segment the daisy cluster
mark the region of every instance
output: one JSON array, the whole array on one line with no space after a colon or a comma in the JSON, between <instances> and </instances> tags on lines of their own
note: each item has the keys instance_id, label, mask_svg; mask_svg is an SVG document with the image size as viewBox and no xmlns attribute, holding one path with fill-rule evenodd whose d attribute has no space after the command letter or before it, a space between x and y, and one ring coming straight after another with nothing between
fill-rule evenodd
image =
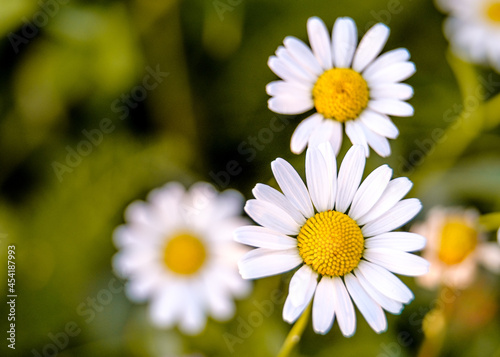
<instances>
[{"instance_id":1,"label":"daisy cluster","mask_svg":"<svg viewBox=\"0 0 500 357\"><path fill-rule=\"evenodd\" d=\"M234 298L244 297L250 291L247 279L255 279L294 270L282 318L289 323L296 321L312 303L313 330L321 335L330 331L336 317L343 336L352 336L356 329L355 305L376 333L387 330L387 321L383 310L398 315L415 296L395 274L417 276L427 273L429 265L426 260L411 253L424 248L426 240L421 234L396 231L411 220L422 208L417 198L404 199L413 184L406 178L393 178L392 168L381 165L362 180L366 161L371 148L383 158L391 154L388 139L396 139L399 133L390 116L406 117L413 115L413 107L405 101L413 96L413 87L401 82L413 75L415 68L406 49L400 48L381 54L389 35L389 28L382 24L375 25L358 41L356 24L349 18L340 18L335 22L331 36L322 20L314 17L308 20L307 27L311 48L295 37L287 37L268 62L269 68L282 79L268 84L269 109L282 114L298 114L314 111L297 126L291 140L291 151L298 155L306 149L306 183L288 162L278 157L270 166L280 190L258 183L253 190L254 198L245 203L245 211L260 226L252 226L240 215L243 204L241 195L232 189L221 193L208 183L196 183L188 190L178 183L170 183L151 192L145 202L136 201L125 210L126 223L115 231L115 243L119 250L113 261L116 272L128 280L126 292L131 300L139 302L149 300L150 320L159 327L178 326L185 334L196 334L203 330L208 316L223 322L234 315ZM341 161L337 157L341 148L344 130L353 145ZM251 251L236 242L258 248Z\"/></svg>"},{"instance_id":2,"label":"daisy cluster","mask_svg":"<svg viewBox=\"0 0 500 357\"><path fill-rule=\"evenodd\" d=\"M245 279L255 279L297 269L291 278L288 296L283 309L283 320L294 323L312 303L313 330L321 335L330 331L336 317L343 336L352 336L356 328L355 305L375 332L383 332L388 328L384 310L398 315L413 298L412 292L393 273L417 277L428 272L429 264L425 259L410 253L424 248L426 240L421 234L394 231L409 222L421 209L421 202L416 198L403 199L413 185L407 178L392 178L392 169L384 164L362 179L366 160L371 148L383 158L391 154L388 139L396 139L399 132L389 116L413 116L413 107L405 101L413 96L413 87L401 82L414 74L415 68L406 49L400 48L381 54L389 35L389 27L376 23L359 41L355 22L350 18L337 18L330 35L322 19L313 16L307 23L310 47L296 37L287 37L268 62L269 68L282 79L268 84L266 90L271 97L268 103L270 109L281 114L299 114L313 112L298 125L291 139L291 151L298 155L306 149L306 184L288 161L278 158L270 165L281 192L268 185L257 184L253 191L255 198L246 202L245 211L259 226L244 226L235 231L235 241L258 248L245 255L239 262L239 271ZM353 145L337 168L337 156L341 148L344 130Z\"/></svg>"}]
</instances>

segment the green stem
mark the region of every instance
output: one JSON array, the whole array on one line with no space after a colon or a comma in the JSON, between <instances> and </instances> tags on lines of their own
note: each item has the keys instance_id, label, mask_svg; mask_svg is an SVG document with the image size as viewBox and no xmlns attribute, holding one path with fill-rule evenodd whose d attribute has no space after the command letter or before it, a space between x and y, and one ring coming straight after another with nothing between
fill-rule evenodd
<instances>
[{"instance_id":1,"label":"green stem","mask_svg":"<svg viewBox=\"0 0 500 357\"><path fill-rule=\"evenodd\" d=\"M283 344L277 357L288 357L293 349L298 343L300 340L304 330L307 325L312 306L312 301L295 324L290 331Z\"/></svg>"}]
</instances>

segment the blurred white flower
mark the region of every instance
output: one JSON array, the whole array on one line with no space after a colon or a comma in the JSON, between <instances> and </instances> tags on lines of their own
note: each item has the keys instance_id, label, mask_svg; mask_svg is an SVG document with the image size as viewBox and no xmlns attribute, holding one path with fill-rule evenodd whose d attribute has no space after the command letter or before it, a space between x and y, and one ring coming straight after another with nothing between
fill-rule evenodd
<instances>
[{"instance_id":1,"label":"blurred white flower","mask_svg":"<svg viewBox=\"0 0 500 357\"><path fill-rule=\"evenodd\" d=\"M459 56L465 60L473 63L490 65L498 72L500 72L500 1L496 0L437 0L437 4L444 12L449 13L449 17L445 20L444 27L444 33L450 42L452 50Z\"/></svg>"},{"instance_id":2,"label":"blurred white flower","mask_svg":"<svg viewBox=\"0 0 500 357\"><path fill-rule=\"evenodd\" d=\"M268 64L272 71L283 80L268 83L266 92L273 97L269 99L268 106L273 112L284 114L301 114L314 108L316 112L301 122L296 129L291 140L291 151L297 154L301 153L307 145L314 146L325 141L330 142L336 155L340 151L343 137L343 123L347 135L353 144L361 145L364 149L365 155L369 156L369 146L382 157L390 156L391 150L387 138L394 139L400 134L388 115L404 117L412 116L414 112L413 107L405 101L413 96L413 88L407 84L399 83L415 73L415 65L408 61L410 54L406 49L401 48L393 50L379 56L387 41L390 32L387 26L380 23L373 26L358 43L358 36L355 22L349 17L338 18L334 25L331 38L323 21L315 16L307 21L307 28L311 49L299 39L289 36L284 39L284 46L277 48L276 55L269 58Z\"/></svg>"},{"instance_id":3,"label":"blurred white flower","mask_svg":"<svg viewBox=\"0 0 500 357\"><path fill-rule=\"evenodd\" d=\"M194 334L201 332L209 315L218 320L226 320L232 317L235 309L233 297L244 297L250 290L250 285L239 276L237 268L237 260L246 251L232 240L233 230L248 222L240 216L243 204L243 198L240 193L234 190L228 190L219 194L214 187L206 183L196 183L187 191L178 183L171 183L154 190L148 195L147 202L136 201L129 205L125 212L126 224L115 229L114 242L119 250L113 259L114 270L121 276L129 280L126 286L126 294L132 301L139 302L150 300L150 317L153 323L160 327L171 327L177 324L183 333Z\"/></svg>"},{"instance_id":4,"label":"blurred white flower","mask_svg":"<svg viewBox=\"0 0 500 357\"><path fill-rule=\"evenodd\" d=\"M423 257L427 259L431 264L429 273L417 279L418 283L424 287L431 289L442 285L460 289L467 288L473 281L477 271L477 264L481 263L493 272L500 273L500 245L496 242L485 242L485 235L479 230L478 223L479 213L474 209L435 207L428 212L425 222L415 224L411 229L413 232L423 235L428 238L428 243L423 252Z\"/></svg>"},{"instance_id":5,"label":"blurred white flower","mask_svg":"<svg viewBox=\"0 0 500 357\"><path fill-rule=\"evenodd\" d=\"M336 315L341 332L346 336L353 336L356 326L356 318L352 299L370 326L378 333L386 330L387 322L383 309L398 315L406 304L413 300L413 294L393 273L412 276L425 274L428 270L428 262L418 256L407 253L424 248L425 238L417 234L404 232L392 232L412 219L421 209L420 201L414 198L402 200L413 184L406 178L391 179L392 171L387 165L380 166L361 182L365 164L365 156L362 146L353 146L345 156L338 173L334 151L329 143L324 143L316 147L309 147L306 156L306 171L307 187L293 167L283 159L278 158L272 164L273 173L283 193L263 184L257 184L253 191L256 198L248 201L244 210L261 226L246 226L236 230L235 241L259 248L246 254L239 262L240 273L248 280L282 273L300 267L293 275L283 312L283 319L291 324L301 315L314 297L312 309L313 328L316 333L325 334L331 329Z\"/></svg>"}]
</instances>

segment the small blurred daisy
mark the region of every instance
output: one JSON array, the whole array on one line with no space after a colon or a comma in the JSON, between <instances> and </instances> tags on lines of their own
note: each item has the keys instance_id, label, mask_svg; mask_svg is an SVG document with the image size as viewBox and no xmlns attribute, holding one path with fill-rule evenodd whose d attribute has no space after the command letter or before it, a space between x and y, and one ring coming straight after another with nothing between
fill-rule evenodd
<instances>
[{"instance_id":1,"label":"small blurred daisy","mask_svg":"<svg viewBox=\"0 0 500 357\"><path fill-rule=\"evenodd\" d=\"M162 187L154 190L148 195L147 202L136 201L129 205L125 213L126 223L115 230L114 241L119 251L113 258L113 267L119 275L130 280L126 287L127 297L136 302L151 301L150 310L150 317L153 323L160 327L171 327L178 323L180 330L187 334L197 334L205 327L207 314L218 320L226 320L232 317L235 309L233 297L242 297L248 293L250 288L249 283L240 278L237 268L237 259L246 251L232 240L233 230L248 222L240 216L244 199L238 191L228 190L220 194L208 183L196 183L187 191L178 183L170 183Z\"/></svg>"},{"instance_id":2,"label":"small blurred daisy","mask_svg":"<svg viewBox=\"0 0 500 357\"><path fill-rule=\"evenodd\" d=\"M451 287L463 289L471 284L476 274L477 266L479 262L494 272L500 273L500 244L485 241L485 236L479 229L478 222L479 214L475 209L447 208L435 207L428 212L426 222L415 224L411 229L414 233L425 235L428 239L428 243L423 253L423 257L427 259L431 264L429 273L416 279L425 288L434 288L442 284Z\"/></svg>"},{"instance_id":3,"label":"small blurred daisy","mask_svg":"<svg viewBox=\"0 0 500 357\"><path fill-rule=\"evenodd\" d=\"M413 96L413 88L407 84L398 83L408 78L415 72L415 65L408 61L410 54L406 49L401 48L390 51L378 57L386 43L389 35L389 28L381 23L374 25L357 44L358 38L356 24L351 18L346 17L337 19L334 25L331 40L324 22L315 16L307 21L307 30L312 50L296 37L286 37L283 45L277 49L276 56L271 56L268 62L270 69L283 80L271 82L266 87L268 94L272 96L268 102L269 108L276 113L287 114L300 114L314 108L316 112L301 122L296 129L291 140L291 151L297 154L301 153L307 145L313 146L324 141L330 141L335 153L339 152L343 138L342 123L352 143L364 147L365 155L369 155L369 146L382 157L390 155L391 150L387 138L394 139L400 134L388 115L405 117L413 115L413 107L404 101Z\"/></svg>"},{"instance_id":4,"label":"small blurred daisy","mask_svg":"<svg viewBox=\"0 0 500 357\"><path fill-rule=\"evenodd\" d=\"M357 326L352 299L371 327L378 333L386 330L387 324L383 309L398 315L406 304L413 300L413 293L391 272L412 276L424 274L429 270L427 261L409 252L421 249L425 244L425 238L417 234L404 232L391 232L411 220L421 209L421 202L416 198L402 200L413 184L406 178L391 179L392 171L386 164L375 170L360 184L365 164L365 156L362 146L353 146L345 156L338 173L334 151L328 142L315 147L309 147L306 156L306 174L308 189L291 165L280 157L272 163L273 173L283 193L263 184L257 184L253 191L256 198L248 201L244 209L260 226L241 227L235 231L235 241L259 248L246 254L239 262L240 272L245 279L253 279L282 273L300 267L293 275L283 312L283 319L291 324L301 315L314 297L312 309L313 327L316 333L325 334L331 329L336 315L341 332L346 336L353 335Z\"/></svg>"},{"instance_id":5,"label":"small blurred daisy","mask_svg":"<svg viewBox=\"0 0 500 357\"><path fill-rule=\"evenodd\" d=\"M490 0L437 0L437 4L444 12L448 12L450 16L446 20L444 24L444 31L451 44L453 51L465 60L478 64L489 64L498 72L500 72L500 1Z\"/></svg>"}]
</instances>

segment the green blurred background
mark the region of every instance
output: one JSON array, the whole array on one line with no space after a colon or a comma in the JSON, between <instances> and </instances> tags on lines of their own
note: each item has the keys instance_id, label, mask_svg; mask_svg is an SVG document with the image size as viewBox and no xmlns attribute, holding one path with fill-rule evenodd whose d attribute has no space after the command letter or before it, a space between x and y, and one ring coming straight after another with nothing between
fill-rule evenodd
<instances>
[{"instance_id":1,"label":"green blurred background","mask_svg":"<svg viewBox=\"0 0 500 357\"><path fill-rule=\"evenodd\" d=\"M367 163L367 171L387 162L398 176L408 176L416 183L410 195L424 201L424 213L436 204L475 206L483 213L500 211L500 107L496 104L477 109L473 97L466 97L477 86L478 76L495 84L487 94L487 99L499 92L500 76L447 57L447 43L442 33L442 16L430 0L251 1L250 0L166 1L165 0L93 1L50 0L0 0L0 256L7 260L7 245L16 244L17 327L16 352L7 350L6 336L2 338L2 356L174 356L199 353L205 356L275 356L291 326L281 320L282 301L275 302L270 316L254 321L249 333L239 340L257 304L270 300L275 289L286 295L290 275L257 280L253 294L246 301L240 301L235 319L225 324L210 320L206 332L196 337L184 337L177 330L158 330L148 324L145 305L132 305L123 294L122 284L112 275L111 258L116 250L111 241L113 229L123 222L123 210L134 199L144 199L148 191L173 179L188 185L201 179L222 188L237 188L248 198L255 183L271 179L270 161L279 156L291 161L302 174L305 155L295 156L289 150L289 139L299 121L306 116L284 117L290 123L278 131L268 130L274 114L267 109L265 84L277 78L265 64L287 34L307 41L306 18L316 15L324 20L330 30L337 16L352 16L361 36L373 24L382 21L392 28L386 50L405 46L411 53L418 72L407 81L416 91L410 102L416 110L413 118L394 118L401 134L397 140L391 141L393 154L385 160L372 153ZM419 289L412 279L402 278L415 291L416 299L400 316L388 315L389 331L377 336L359 315L356 335L348 340L342 336L336 324L327 336L314 335L311 328L307 329L296 356L415 356L424 336L420 326L425 313L437 304L439 295ZM484 271L474 287L456 297L457 310L442 351L443 356L500 356L498 316L499 278ZM463 98L473 98L466 110L471 115L454 123ZM7 283L5 273L0 274L2 310L6 307ZM64 348L46 349L56 339ZM9 328L2 313L2 332ZM239 167L228 173L227 164ZM347 138L341 152L347 151Z\"/></svg>"}]
</instances>

